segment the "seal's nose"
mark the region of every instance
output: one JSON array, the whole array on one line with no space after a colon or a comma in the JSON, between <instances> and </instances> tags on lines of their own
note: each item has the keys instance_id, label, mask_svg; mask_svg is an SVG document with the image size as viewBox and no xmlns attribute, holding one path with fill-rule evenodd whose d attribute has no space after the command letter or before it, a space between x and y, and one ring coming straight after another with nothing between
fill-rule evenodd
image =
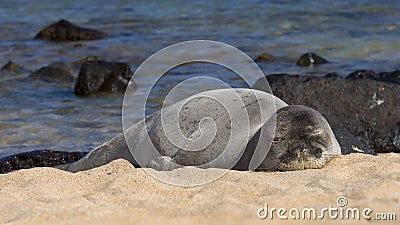
<instances>
[{"instance_id":1,"label":"seal's nose","mask_svg":"<svg viewBox=\"0 0 400 225\"><path fill-rule=\"evenodd\" d=\"M307 149L305 148L301 148L303 149L298 149L296 152L298 159L305 159L308 154L307 153Z\"/></svg>"}]
</instances>

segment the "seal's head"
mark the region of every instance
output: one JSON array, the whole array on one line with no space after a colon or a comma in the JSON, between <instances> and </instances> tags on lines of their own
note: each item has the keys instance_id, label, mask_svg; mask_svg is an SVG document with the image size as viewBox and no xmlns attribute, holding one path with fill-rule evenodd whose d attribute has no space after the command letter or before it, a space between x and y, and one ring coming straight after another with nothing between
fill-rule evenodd
<instances>
[{"instance_id":1,"label":"seal's head","mask_svg":"<svg viewBox=\"0 0 400 225\"><path fill-rule=\"evenodd\" d=\"M277 121L275 134L271 148L263 164L261 169L273 171L299 170L315 168L321 168L335 156L341 154L340 147L326 119L317 111L308 107L299 105L293 105L284 107L277 111Z\"/></svg>"}]
</instances>

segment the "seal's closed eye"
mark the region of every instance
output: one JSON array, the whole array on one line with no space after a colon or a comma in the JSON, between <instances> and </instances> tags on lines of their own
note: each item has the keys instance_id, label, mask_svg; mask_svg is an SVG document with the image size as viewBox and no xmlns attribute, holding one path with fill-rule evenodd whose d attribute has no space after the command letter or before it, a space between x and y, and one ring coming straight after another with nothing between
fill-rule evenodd
<instances>
[{"instance_id":1,"label":"seal's closed eye","mask_svg":"<svg viewBox=\"0 0 400 225\"><path fill-rule=\"evenodd\" d=\"M309 125L305 127L306 134L307 134L311 136L315 136L319 135L323 133L323 129L316 127L314 127L310 125Z\"/></svg>"}]
</instances>

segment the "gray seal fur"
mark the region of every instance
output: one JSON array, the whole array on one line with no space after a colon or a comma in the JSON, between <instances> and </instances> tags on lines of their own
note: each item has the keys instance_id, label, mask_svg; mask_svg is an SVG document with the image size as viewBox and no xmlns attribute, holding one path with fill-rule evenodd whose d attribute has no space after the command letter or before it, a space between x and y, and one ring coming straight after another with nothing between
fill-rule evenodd
<instances>
[{"instance_id":1,"label":"gray seal fur","mask_svg":"<svg viewBox=\"0 0 400 225\"><path fill-rule=\"evenodd\" d=\"M197 94L159 111L136 124L107 142L97 147L79 161L59 168L72 172L82 171L103 165L120 158L128 160L136 167L149 167L159 170L170 170L185 166L197 166L203 168L221 168L241 170L262 170L266 171L285 170L296 170L312 168L321 168L333 157L340 154L340 147L327 121L320 113L306 106L289 106L278 98L268 93L251 89L220 89ZM194 147L192 140L198 140L200 145L205 143L208 136L212 136L212 132L207 131L215 125L216 131L210 143L200 147L198 151L191 151L185 148L185 144ZM163 127L163 121L172 121L178 112L179 128L173 129ZM244 125L239 121L244 121L248 120L249 129L238 129L235 125ZM178 143L170 140L178 140L182 134L187 138L188 142ZM239 112L242 108L248 113L246 118ZM203 121L204 118L209 118L214 121L214 125L208 120ZM271 132L273 126L275 130L275 134ZM226 148L230 151L222 151ZM267 145L272 142L272 146Z\"/></svg>"}]
</instances>

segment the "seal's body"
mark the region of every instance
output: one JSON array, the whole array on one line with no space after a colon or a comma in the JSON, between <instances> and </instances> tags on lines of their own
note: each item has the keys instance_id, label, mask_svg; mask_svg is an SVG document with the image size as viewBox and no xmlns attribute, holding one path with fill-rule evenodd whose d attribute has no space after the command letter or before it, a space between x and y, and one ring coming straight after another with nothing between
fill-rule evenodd
<instances>
[{"instance_id":1,"label":"seal's body","mask_svg":"<svg viewBox=\"0 0 400 225\"><path fill-rule=\"evenodd\" d=\"M149 167L159 170L170 170L184 166L195 166L203 168L221 168L241 170L296 170L312 168L321 168L334 156L340 154L340 147L328 123L323 116L316 111L305 106L289 106L277 97L267 93L251 89L220 89L197 94L159 111L136 124L104 144L96 148L82 159L63 168L72 172L85 170L105 164L115 159L122 158L128 160L136 167Z\"/></svg>"}]
</instances>

